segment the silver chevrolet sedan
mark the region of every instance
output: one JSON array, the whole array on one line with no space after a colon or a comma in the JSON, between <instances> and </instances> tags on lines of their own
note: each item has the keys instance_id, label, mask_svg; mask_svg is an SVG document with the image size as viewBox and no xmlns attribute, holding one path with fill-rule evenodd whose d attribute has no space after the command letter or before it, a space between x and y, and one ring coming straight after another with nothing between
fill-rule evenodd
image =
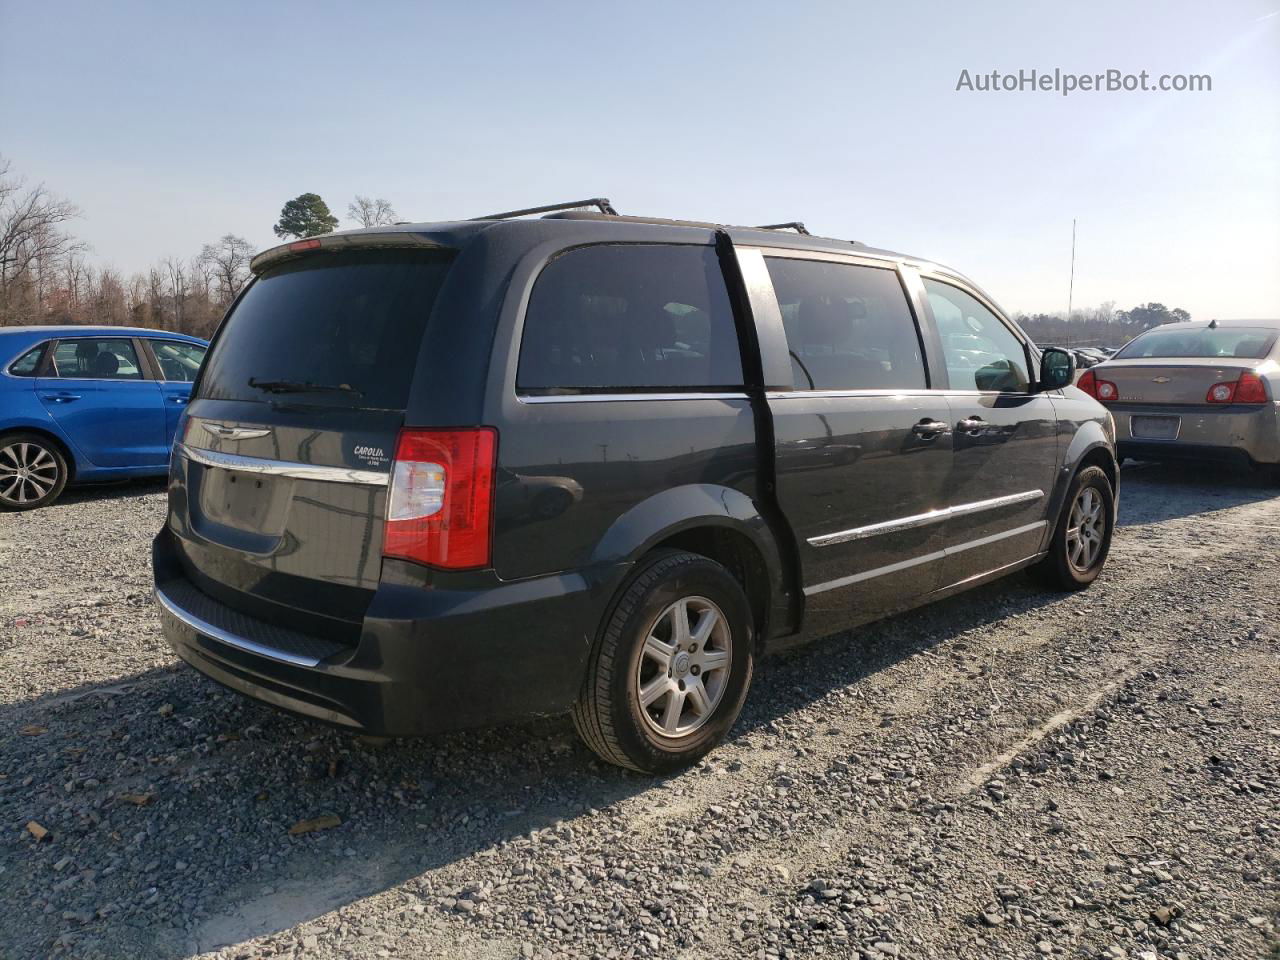
<instances>
[{"instance_id":1,"label":"silver chevrolet sedan","mask_svg":"<svg viewBox=\"0 0 1280 960\"><path fill-rule=\"evenodd\" d=\"M1135 338L1108 360L1086 371L1076 385L1107 406L1115 418L1118 454L1123 457L1156 460L1187 459L1252 465L1280 480L1280 320L1214 321L1207 323L1174 323L1152 328Z\"/></svg>"}]
</instances>

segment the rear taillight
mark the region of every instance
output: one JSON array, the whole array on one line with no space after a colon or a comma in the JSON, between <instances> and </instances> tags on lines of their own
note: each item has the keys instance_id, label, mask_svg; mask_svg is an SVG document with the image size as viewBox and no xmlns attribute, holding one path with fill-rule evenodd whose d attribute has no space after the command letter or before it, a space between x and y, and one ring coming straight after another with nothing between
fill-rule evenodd
<instances>
[{"instance_id":1,"label":"rear taillight","mask_svg":"<svg viewBox=\"0 0 1280 960\"><path fill-rule=\"evenodd\" d=\"M295 252L317 249L321 247L321 240L314 238L292 242L288 246L289 250Z\"/></svg>"},{"instance_id":2,"label":"rear taillight","mask_svg":"<svg viewBox=\"0 0 1280 960\"><path fill-rule=\"evenodd\" d=\"M1077 387L1096 399L1104 403L1114 401L1119 398L1118 387L1112 382L1098 378L1092 370L1087 370L1076 383Z\"/></svg>"},{"instance_id":3,"label":"rear taillight","mask_svg":"<svg viewBox=\"0 0 1280 960\"><path fill-rule=\"evenodd\" d=\"M400 433L391 474L383 555L445 569L468 569L488 566L490 559L494 473L496 458L497 432L492 428L428 430L404 429Z\"/></svg>"},{"instance_id":4,"label":"rear taillight","mask_svg":"<svg viewBox=\"0 0 1280 960\"><path fill-rule=\"evenodd\" d=\"M1235 381L1224 381L1212 386L1206 395L1206 402L1213 404L1263 404L1267 402L1266 390L1263 381L1256 374L1245 372Z\"/></svg>"}]
</instances>

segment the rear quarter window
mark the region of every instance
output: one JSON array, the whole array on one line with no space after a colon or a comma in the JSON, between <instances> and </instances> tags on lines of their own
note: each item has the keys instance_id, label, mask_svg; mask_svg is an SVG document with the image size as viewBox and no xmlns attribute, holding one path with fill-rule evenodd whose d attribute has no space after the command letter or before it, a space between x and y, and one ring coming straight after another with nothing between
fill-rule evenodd
<instances>
[{"instance_id":1,"label":"rear quarter window","mask_svg":"<svg viewBox=\"0 0 1280 960\"><path fill-rule=\"evenodd\" d=\"M524 320L516 387L526 393L655 391L742 387L743 380L740 350L734 318L716 251L711 247L645 244L583 246L563 253L544 267L533 288Z\"/></svg>"},{"instance_id":2,"label":"rear quarter window","mask_svg":"<svg viewBox=\"0 0 1280 960\"><path fill-rule=\"evenodd\" d=\"M11 375L19 377L35 377L38 371L46 349L47 344L42 344L24 353L7 368Z\"/></svg>"},{"instance_id":3,"label":"rear quarter window","mask_svg":"<svg viewBox=\"0 0 1280 960\"><path fill-rule=\"evenodd\" d=\"M199 386L199 398L263 402L283 392L291 403L397 410L405 408L421 342L433 306L451 263L451 254L436 251L362 250L316 254L269 269L251 285L227 320L207 358ZM263 384L291 384L295 387L264 389Z\"/></svg>"}]
</instances>

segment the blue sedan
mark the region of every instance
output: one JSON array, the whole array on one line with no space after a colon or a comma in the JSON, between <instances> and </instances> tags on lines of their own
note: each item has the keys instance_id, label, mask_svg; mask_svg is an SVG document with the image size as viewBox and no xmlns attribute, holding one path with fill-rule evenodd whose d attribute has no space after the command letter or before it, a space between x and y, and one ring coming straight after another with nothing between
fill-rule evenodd
<instances>
[{"instance_id":1,"label":"blue sedan","mask_svg":"<svg viewBox=\"0 0 1280 960\"><path fill-rule=\"evenodd\" d=\"M0 510L28 510L53 503L68 482L103 481L167 473L170 446L208 345L206 341L176 333L124 327L29 326L0 328Z\"/></svg>"}]
</instances>

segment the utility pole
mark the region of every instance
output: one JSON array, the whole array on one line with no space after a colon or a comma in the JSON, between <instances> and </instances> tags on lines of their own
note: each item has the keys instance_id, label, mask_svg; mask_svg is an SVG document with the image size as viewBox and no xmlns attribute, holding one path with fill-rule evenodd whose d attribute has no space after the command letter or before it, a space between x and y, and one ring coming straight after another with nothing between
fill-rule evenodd
<instances>
[{"instance_id":1,"label":"utility pole","mask_svg":"<svg viewBox=\"0 0 1280 960\"><path fill-rule=\"evenodd\" d=\"M1068 304L1066 319L1067 323L1066 334L1067 345L1070 346L1070 327L1073 298L1074 274L1074 266L1076 243L1076 219L1073 217L1072 226L1072 237Z\"/></svg>"}]
</instances>

